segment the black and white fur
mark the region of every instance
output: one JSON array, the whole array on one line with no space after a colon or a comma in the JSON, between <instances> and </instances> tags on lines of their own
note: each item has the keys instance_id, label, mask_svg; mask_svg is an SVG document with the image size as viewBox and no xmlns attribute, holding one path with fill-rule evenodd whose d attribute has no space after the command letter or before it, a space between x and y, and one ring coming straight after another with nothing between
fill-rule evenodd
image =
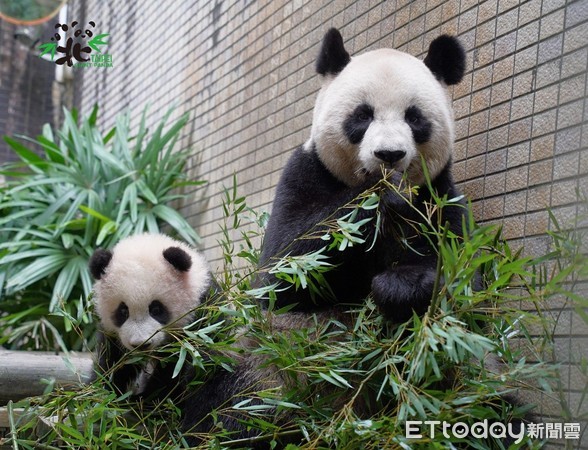
<instances>
[{"instance_id":1,"label":"black and white fur","mask_svg":"<svg viewBox=\"0 0 588 450\"><path fill-rule=\"evenodd\" d=\"M321 239L299 239L307 233L327 230L316 226L327 218L339 218L350 211L342 208L367 189L375 185L382 176L382 170L392 172L391 181L398 185L405 182L421 186L411 204L423 213L432 195L424 184L423 161L432 182L432 187L439 195L457 199L460 195L450 174L454 135L453 113L446 86L460 82L465 70L465 52L456 38L443 35L432 42L424 62L408 54L392 49L381 49L350 57L337 30L331 28L325 35L316 64L322 83L315 105L309 141L294 151L285 168L278 185L260 259L262 269L270 269L281 256L301 255L320 250L325 244ZM367 251L371 239L375 234L375 219L364 228L368 243L351 247L342 252L334 250L328 254L336 268L324 274L334 296L314 301L308 290L285 289L277 292L277 307L294 304L297 310L315 311L333 304L360 302L371 293L376 303L387 318L393 321L404 321L415 312L424 313L431 297L436 275L436 255L426 238L415 232L414 224L423 220L407 202L405 196L390 189L380 193L380 211L383 218L377 242L371 251ZM443 209L438 224L448 222L452 231L459 235L462 230L463 204ZM274 276L263 270L264 283L280 283ZM375 216L375 211L361 210L357 220Z\"/></svg>"},{"instance_id":2,"label":"black and white fur","mask_svg":"<svg viewBox=\"0 0 588 450\"><path fill-rule=\"evenodd\" d=\"M97 249L90 259L90 270L96 281L94 287L94 299L95 309L100 319L101 332L98 365L99 371L110 374L112 386L120 393L131 391L136 395L148 396L160 390L163 395L169 395L177 386L177 381L171 379L173 367L163 367L152 360L142 364L119 364L128 352L135 350L152 350L162 347L170 339L165 327L180 330L193 320L192 312L210 295L211 279L207 264L202 255L183 243L161 234L143 234L129 237L121 241L111 250Z\"/></svg>"},{"instance_id":3,"label":"black and white fur","mask_svg":"<svg viewBox=\"0 0 588 450\"><path fill-rule=\"evenodd\" d=\"M220 368L205 377L197 387L190 386L196 376L191 364L187 360L181 373L173 378L174 363L163 364L164 358L156 352L171 339L169 333L173 328L176 336L182 336L182 328L193 322L198 306L212 303L217 293L206 261L200 253L186 244L160 234L142 234L123 239L111 250L97 249L90 259L90 271L95 279L94 298L95 309L100 319L101 333L99 337L97 372L109 379L109 385L119 394L131 392L133 397L154 401L171 397L182 412L182 431L189 446L199 444L215 426L211 413L219 410L218 416L224 429L230 431L234 439L255 437L255 430L247 430L239 421L242 417L232 407L258 390L281 388L285 383L273 367L265 367L265 358L251 353L257 344L247 336L246 330L240 330L235 345L236 351L229 354L236 363L230 372ZM312 324L312 316L301 317L293 313L269 318L272 322L272 329L279 331ZM142 362L128 364L129 352L143 351ZM253 446L262 448L267 445L263 441Z\"/></svg>"},{"instance_id":4,"label":"black and white fur","mask_svg":"<svg viewBox=\"0 0 588 450\"><path fill-rule=\"evenodd\" d=\"M213 294L213 281L205 258L192 247L161 234L142 234L123 239L111 250L97 249L90 259L90 271L95 279L94 296L95 309L100 319L101 332L98 349L97 371L110 378L110 384L119 395L131 391L134 396L154 401L170 396L182 412L182 430L189 445L197 444L198 440L193 433L205 433L213 426L208 414L230 399L235 392L234 386L238 385L229 374L221 373L194 391L188 386L194 379L194 371L187 361L181 374L173 378L174 363L162 364L161 355L157 356L157 351L169 341L169 331L173 330L181 335L181 329L193 321L196 308L208 301ZM154 357L142 358L140 363L125 363L129 351L141 350ZM238 426L236 420L227 427Z\"/></svg>"}]
</instances>

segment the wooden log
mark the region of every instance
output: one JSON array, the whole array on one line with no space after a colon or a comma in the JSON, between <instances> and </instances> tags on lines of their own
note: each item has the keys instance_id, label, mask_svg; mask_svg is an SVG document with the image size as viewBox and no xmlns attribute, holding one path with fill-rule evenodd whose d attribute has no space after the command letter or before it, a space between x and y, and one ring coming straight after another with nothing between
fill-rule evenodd
<instances>
[{"instance_id":1,"label":"wooden log","mask_svg":"<svg viewBox=\"0 0 588 450\"><path fill-rule=\"evenodd\" d=\"M41 382L42 379L54 380L57 385L65 387L73 387L89 381L93 372L93 361L91 353L82 353L58 354L46 352L10 351L0 351L0 405L6 405L9 400L16 401L28 397L39 395L43 393L47 385Z\"/></svg>"}]
</instances>

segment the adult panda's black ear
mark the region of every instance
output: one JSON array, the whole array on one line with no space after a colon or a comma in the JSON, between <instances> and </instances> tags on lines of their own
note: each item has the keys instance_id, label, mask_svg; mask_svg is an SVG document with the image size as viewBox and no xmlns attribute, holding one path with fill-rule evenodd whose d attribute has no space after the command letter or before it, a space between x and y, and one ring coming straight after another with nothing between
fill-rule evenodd
<instances>
[{"instance_id":1,"label":"adult panda's black ear","mask_svg":"<svg viewBox=\"0 0 588 450\"><path fill-rule=\"evenodd\" d=\"M187 272L191 268L192 262L192 258L187 252L182 249L178 247L170 247L163 251L163 255L166 260L176 269L183 272Z\"/></svg>"},{"instance_id":2,"label":"adult panda's black ear","mask_svg":"<svg viewBox=\"0 0 588 450\"><path fill-rule=\"evenodd\" d=\"M330 28L324 36L316 63L316 69L317 73L323 76L329 74L335 75L341 72L350 61L350 56L344 47L343 39L339 31L334 28Z\"/></svg>"},{"instance_id":3,"label":"adult panda's black ear","mask_svg":"<svg viewBox=\"0 0 588 450\"><path fill-rule=\"evenodd\" d=\"M466 57L465 52L460 42L456 37L447 35L442 35L433 40L429 47L428 53L424 61L425 65L429 68L436 78L448 85L453 85L459 83L463 78L465 71Z\"/></svg>"},{"instance_id":4,"label":"adult panda's black ear","mask_svg":"<svg viewBox=\"0 0 588 450\"><path fill-rule=\"evenodd\" d=\"M89 268L92 275L96 280L100 280L105 273L106 269L110 262L112 258L112 252L108 250L102 249L97 249L90 258L89 263Z\"/></svg>"}]
</instances>

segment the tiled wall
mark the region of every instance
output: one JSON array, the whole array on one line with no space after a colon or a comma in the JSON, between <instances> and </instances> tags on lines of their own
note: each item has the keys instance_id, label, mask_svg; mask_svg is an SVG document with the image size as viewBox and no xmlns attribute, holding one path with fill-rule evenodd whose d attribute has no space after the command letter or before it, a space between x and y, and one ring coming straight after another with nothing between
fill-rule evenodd
<instances>
[{"instance_id":1,"label":"tiled wall","mask_svg":"<svg viewBox=\"0 0 588 450\"><path fill-rule=\"evenodd\" d=\"M550 228L547 207L564 223L569 223L578 215L577 188L588 189L586 78L588 59L588 3L584 0L474 1L470 0L374 1L312 1L252 0L105 2L101 0L73 1L72 20L94 20L101 32L108 32L114 69L89 69L76 73L77 98L83 112L88 112L95 101L101 105L105 127L112 124L114 116L129 106L136 115L146 103L151 103L151 122L158 120L169 105L177 104L177 114L188 110L192 118L182 143L192 147L191 176L209 181L207 187L195 190L182 210L204 238L204 250L214 266L220 266L220 251L215 241L220 237L222 187L231 186L233 174L237 176L240 194L247 196L250 207L269 210L280 172L292 150L307 139L318 82L312 69L320 40L329 26L339 27L352 54L387 45L423 57L430 41L441 33L458 34L467 50L467 71L464 81L451 90L454 100L457 129L455 175L465 193L472 199L478 221L503 223L506 236L528 253L546 252L549 241L544 232ZM577 317L566 310L557 329L569 401L577 406L584 381L574 363L586 352L588 331ZM543 411L558 416L558 402L550 402Z\"/></svg>"}]
</instances>

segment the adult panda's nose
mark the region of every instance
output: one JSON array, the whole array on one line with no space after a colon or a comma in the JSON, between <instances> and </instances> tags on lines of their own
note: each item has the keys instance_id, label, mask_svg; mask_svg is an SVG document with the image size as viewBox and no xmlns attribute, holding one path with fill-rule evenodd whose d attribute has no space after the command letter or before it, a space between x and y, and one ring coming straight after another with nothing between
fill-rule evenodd
<instances>
[{"instance_id":1,"label":"adult panda's nose","mask_svg":"<svg viewBox=\"0 0 588 450\"><path fill-rule=\"evenodd\" d=\"M373 153L376 157L384 162L392 165L401 160L406 155L406 151L396 150L392 150L385 149L381 150L378 150Z\"/></svg>"}]
</instances>

